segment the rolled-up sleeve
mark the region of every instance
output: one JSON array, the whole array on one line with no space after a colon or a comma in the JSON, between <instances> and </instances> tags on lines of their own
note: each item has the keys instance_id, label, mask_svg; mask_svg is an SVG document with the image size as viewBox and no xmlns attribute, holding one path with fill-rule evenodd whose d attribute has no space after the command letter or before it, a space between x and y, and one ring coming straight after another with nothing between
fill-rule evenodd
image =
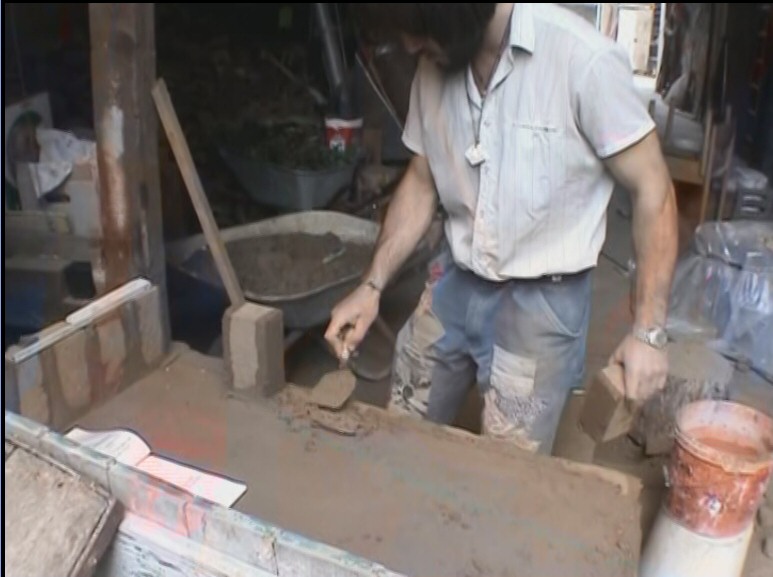
<instances>
[{"instance_id":1,"label":"rolled-up sleeve","mask_svg":"<svg viewBox=\"0 0 773 577\"><path fill-rule=\"evenodd\" d=\"M627 54L620 46L613 46L596 53L587 64L579 80L576 95L576 112L579 128L595 151L598 157L604 159L615 155L635 144L652 132L656 126L635 88L632 71Z\"/></svg>"},{"instance_id":2,"label":"rolled-up sleeve","mask_svg":"<svg viewBox=\"0 0 773 577\"><path fill-rule=\"evenodd\" d=\"M425 156L424 140L423 136L421 102L421 89L420 82L421 76L420 67L417 70L412 82L411 93L408 112L403 132L402 139L405 146L413 153L420 156Z\"/></svg>"}]
</instances>

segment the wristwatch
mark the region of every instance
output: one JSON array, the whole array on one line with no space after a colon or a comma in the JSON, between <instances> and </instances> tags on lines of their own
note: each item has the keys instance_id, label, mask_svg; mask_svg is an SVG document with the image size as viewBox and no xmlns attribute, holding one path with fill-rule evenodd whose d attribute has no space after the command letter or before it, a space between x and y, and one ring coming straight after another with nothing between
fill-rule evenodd
<instances>
[{"instance_id":1,"label":"wristwatch","mask_svg":"<svg viewBox=\"0 0 773 577\"><path fill-rule=\"evenodd\" d=\"M636 339L649 345L658 350L661 350L665 348L668 342L668 336L666 330L661 327L653 327L649 328L633 327L633 335Z\"/></svg>"}]
</instances>

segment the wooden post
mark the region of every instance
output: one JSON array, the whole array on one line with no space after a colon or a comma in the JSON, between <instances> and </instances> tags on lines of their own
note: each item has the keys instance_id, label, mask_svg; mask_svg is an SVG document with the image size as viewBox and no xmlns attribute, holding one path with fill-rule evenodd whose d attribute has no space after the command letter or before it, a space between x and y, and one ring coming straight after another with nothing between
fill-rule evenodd
<instances>
[{"instance_id":1,"label":"wooden post","mask_svg":"<svg viewBox=\"0 0 773 577\"><path fill-rule=\"evenodd\" d=\"M91 3L89 7L92 51L91 63L98 158L103 236L101 249L104 277L99 292L106 292L138 275L145 276L162 288L165 284L165 274L158 150L157 122L151 95L155 72L154 3Z\"/></svg>"},{"instance_id":2,"label":"wooden post","mask_svg":"<svg viewBox=\"0 0 773 577\"><path fill-rule=\"evenodd\" d=\"M94 275L99 294L103 294L138 276L146 277L160 288L162 299L163 326L168 327L168 316L158 150L158 123L151 94L156 70L154 16L154 3L90 3L91 66L100 186L100 206L103 236L100 243L98 265Z\"/></svg>"}]
</instances>

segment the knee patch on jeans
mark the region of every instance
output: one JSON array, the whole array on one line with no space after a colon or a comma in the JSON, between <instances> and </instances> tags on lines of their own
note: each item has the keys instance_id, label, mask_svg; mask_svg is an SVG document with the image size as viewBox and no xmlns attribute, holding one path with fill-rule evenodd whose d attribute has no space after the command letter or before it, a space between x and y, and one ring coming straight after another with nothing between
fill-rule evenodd
<instances>
[{"instance_id":1,"label":"knee patch on jeans","mask_svg":"<svg viewBox=\"0 0 773 577\"><path fill-rule=\"evenodd\" d=\"M547 407L545 401L538 399L534 393L537 363L535 359L520 356L495 346L493 353L491 369L490 386L484 395L483 432L489 436L509 441L526 450L534 452L539 448L540 440L532 438L531 430L534 423Z\"/></svg>"},{"instance_id":2,"label":"knee patch on jeans","mask_svg":"<svg viewBox=\"0 0 773 577\"><path fill-rule=\"evenodd\" d=\"M398 333L393 364L391 394L389 406L390 410L412 414L425 415L427 410L433 365L431 352L436 343L443 337L444 331L442 325L432 310L432 295L431 286L428 286L422 295L419 304L411 317Z\"/></svg>"}]
</instances>

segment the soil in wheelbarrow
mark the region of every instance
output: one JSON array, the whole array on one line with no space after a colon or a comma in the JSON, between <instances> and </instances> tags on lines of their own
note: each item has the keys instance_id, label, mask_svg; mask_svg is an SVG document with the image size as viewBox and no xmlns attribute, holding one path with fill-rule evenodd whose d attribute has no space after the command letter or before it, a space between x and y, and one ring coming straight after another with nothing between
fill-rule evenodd
<instances>
[{"instance_id":1,"label":"soil in wheelbarrow","mask_svg":"<svg viewBox=\"0 0 773 577\"><path fill-rule=\"evenodd\" d=\"M244 291L255 295L290 296L304 293L333 284L343 278L363 273L369 264L374 247L343 241L335 234L316 235L305 233L289 233L242 239L230 242L226 246L234 268Z\"/></svg>"}]
</instances>

